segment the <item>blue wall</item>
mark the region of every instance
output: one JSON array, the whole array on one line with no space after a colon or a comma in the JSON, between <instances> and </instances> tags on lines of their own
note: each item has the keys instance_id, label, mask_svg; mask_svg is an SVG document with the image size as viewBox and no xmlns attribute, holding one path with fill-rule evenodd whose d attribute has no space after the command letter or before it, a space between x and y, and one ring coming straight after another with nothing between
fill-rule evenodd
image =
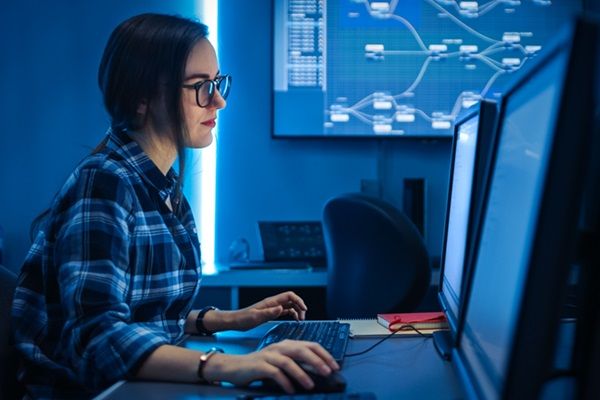
<instances>
[{"instance_id":1,"label":"blue wall","mask_svg":"<svg viewBox=\"0 0 600 400\"><path fill-rule=\"evenodd\" d=\"M256 221L261 220L283 220L320 219L323 205L331 197L341 193L359 191L363 179L380 180L382 187L382 197L402 208L402 186L404 178L424 178L426 182L426 242L431 256L440 256L446 202L451 145L449 141L424 142L416 140L378 141L338 139L276 139L272 139L272 7L274 0L239 1L221 0L219 4L219 46L221 70L233 74L233 89L226 108L219 116L220 133L218 151L216 230L216 260L226 263L230 244L241 236L248 239L251 246L251 258L261 258ZM583 0L586 11L600 12L600 0Z\"/></svg>"},{"instance_id":2,"label":"blue wall","mask_svg":"<svg viewBox=\"0 0 600 400\"><path fill-rule=\"evenodd\" d=\"M257 220L320 219L323 205L328 198L341 193L358 191L363 178L382 181L383 197L401 206L403 178L422 177L427 180L427 244L432 255L439 255L443 224L450 146L448 142L395 141L389 142L338 140L271 140L271 50L271 20L272 0L237 1L221 0L220 5L220 50L222 70L234 74L234 88L226 110L221 113L218 158L216 256L218 261L226 261L230 242L242 236L250 241L252 258L261 258L256 227ZM45 208L76 163L89 152L102 137L108 124L96 82L97 65L110 31L122 20L137 13L152 11L193 15L195 2L191 0L84 1L52 0L3 2L0 12L0 118L2 125L0 136L0 224L5 230L5 264L14 270L19 267L29 247L28 229L32 218ZM588 10L600 11L599 0L585 0Z\"/></svg>"},{"instance_id":3,"label":"blue wall","mask_svg":"<svg viewBox=\"0 0 600 400\"><path fill-rule=\"evenodd\" d=\"M384 198L401 207L403 178L422 177L426 179L427 205L427 244L432 255L439 255L440 251L450 155L450 142L393 141L379 143L375 141L339 139L329 140L287 140L271 138L272 102L272 0L236 2L234 8L231 1L221 0L219 8L219 46L221 70L234 75L233 87L226 110L221 111L218 143L216 260L226 262L230 243L241 236L247 238L251 245L251 258L261 258L256 224L257 220L283 220L320 219L322 208L328 198L341 193L360 191L361 179L379 179L382 184Z\"/></svg>"},{"instance_id":4,"label":"blue wall","mask_svg":"<svg viewBox=\"0 0 600 400\"><path fill-rule=\"evenodd\" d=\"M219 120L216 255L218 261L226 261L230 242L242 236L251 242L251 257L260 258L256 224L257 220L320 219L322 207L328 198L341 193L359 191L362 179L381 180L383 189L383 197L400 206L402 195L402 180L406 177L424 177L427 181L427 243L432 255L439 255L444 213L450 146L448 142L332 140L271 140L271 0L257 0L249 2L220 1L220 62L222 70L234 74L234 90ZM38 1L10 2L3 4L0 16L0 117L3 123L0 138L0 223L5 229L5 264L14 270L19 267L29 247L28 231L31 220L46 207L73 168L102 138L108 123L96 81L97 66L109 33L122 20L137 13L153 11L193 16L194 1L109 1L77 2L61 0L52 2Z\"/></svg>"},{"instance_id":5,"label":"blue wall","mask_svg":"<svg viewBox=\"0 0 600 400\"><path fill-rule=\"evenodd\" d=\"M18 1L2 2L0 14L0 118L2 125L0 136L0 223L5 231L5 265L14 270L19 268L30 245L28 231L31 220L47 206L73 168L102 138L108 125L108 119L103 107L96 81L97 70L102 51L111 31L119 22L135 14L152 11L193 15L194 0L180 0L173 2L159 0L129 1L112 0L94 1L32 1Z\"/></svg>"}]
</instances>

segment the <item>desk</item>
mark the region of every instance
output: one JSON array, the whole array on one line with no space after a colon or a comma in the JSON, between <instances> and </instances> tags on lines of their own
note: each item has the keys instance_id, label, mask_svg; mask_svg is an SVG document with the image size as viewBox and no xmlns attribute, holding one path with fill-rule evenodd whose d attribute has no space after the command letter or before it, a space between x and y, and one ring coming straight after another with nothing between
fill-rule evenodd
<instances>
[{"instance_id":1,"label":"desk","mask_svg":"<svg viewBox=\"0 0 600 400\"><path fill-rule=\"evenodd\" d=\"M456 399L465 397L454 369L450 363L442 361L436 352L431 338L391 338L366 354L345 359L340 373L347 379L347 392L374 392L379 400L394 399ZM157 399L183 399L188 400L206 398L234 399L241 394L250 392L241 388L155 382L119 382L104 392L95 400L136 399L152 400ZM201 350L205 350L217 344L231 354L245 354L254 349L260 338L273 323L269 323L245 333L231 332L218 333L215 338L191 337L184 342L185 347ZM377 339L360 338L350 340L347 352L351 353L361 351L374 343ZM255 389L252 393L259 393Z\"/></svg>"}]
</instances>

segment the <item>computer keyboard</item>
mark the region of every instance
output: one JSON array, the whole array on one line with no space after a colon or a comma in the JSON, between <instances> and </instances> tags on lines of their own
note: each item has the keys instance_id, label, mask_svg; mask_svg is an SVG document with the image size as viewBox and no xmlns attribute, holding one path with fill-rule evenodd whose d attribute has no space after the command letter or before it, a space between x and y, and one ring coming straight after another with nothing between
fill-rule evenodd
<instances>
[{"instance_id":1,"label":"computer keyboard","mask_svg":"<svg viewBox=\"0 0 600 400\"><path fill-rule=\"evenodd\" d=\"M341 323L337 321L305 321L301 322L287 321L278 324L269 330L262 338L257 348L259 350L271 344L287 339L301 340L317 342L323 346L334 358L339 364L343 359L348 342L350 325L347 323Z\"/></svg>"},{"instance_id":2,"label":"computer keyboard","mask_svg":"<svg viewBox=\"0 0 600 400\"><path fill-rule=\"evenodd\" d=\"M242 395L238 396L238 400L304 400L376 400L376 396L370 392L357 392L355 393L335 393L313 394L276 395Z\"/></svg>"}]
</instances>

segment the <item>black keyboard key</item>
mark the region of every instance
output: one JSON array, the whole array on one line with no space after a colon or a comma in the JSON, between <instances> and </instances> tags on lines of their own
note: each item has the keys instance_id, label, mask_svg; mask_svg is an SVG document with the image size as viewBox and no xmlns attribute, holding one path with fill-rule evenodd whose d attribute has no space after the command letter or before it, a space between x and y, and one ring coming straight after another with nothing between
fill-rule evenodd
<instances>
[{"instance_id":1,"label":"black keyboard key","mask_svg":"<svg viewBox=\"0 0 600 400\"><path fill-rule=\"evenodd\" d=\"M262 338L257 348L259 350L270 344L278 342L287 339L312 341L319 343L332 354L338 363L343 360L349 337L349 324L343 324L336 321L309 321L305 322L283 322L270 329Z\"/></svg>"}]
</instances>

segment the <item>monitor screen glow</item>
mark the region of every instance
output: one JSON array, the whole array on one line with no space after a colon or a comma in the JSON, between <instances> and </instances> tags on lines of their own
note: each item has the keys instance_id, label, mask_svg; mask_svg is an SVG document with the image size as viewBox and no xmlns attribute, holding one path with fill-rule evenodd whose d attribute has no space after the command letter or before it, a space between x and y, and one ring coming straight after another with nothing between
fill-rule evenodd
<instances>
[{"instance_id":1,"label":"monitor screen glow","mask_svg":"<svg viewBox=\"0 0 600 400\"><path fill-rule=\"evenodd\" d=\"M458 128L455 147L451 181L447 223L446 241L444 247L442 293L447 310L450 319L457 316L460 303L461 290L466 250L467 234L469 223L469 213L471 201L479 119L479 115L475 115L461 124Z\"/></svg>"}]
</instances>

